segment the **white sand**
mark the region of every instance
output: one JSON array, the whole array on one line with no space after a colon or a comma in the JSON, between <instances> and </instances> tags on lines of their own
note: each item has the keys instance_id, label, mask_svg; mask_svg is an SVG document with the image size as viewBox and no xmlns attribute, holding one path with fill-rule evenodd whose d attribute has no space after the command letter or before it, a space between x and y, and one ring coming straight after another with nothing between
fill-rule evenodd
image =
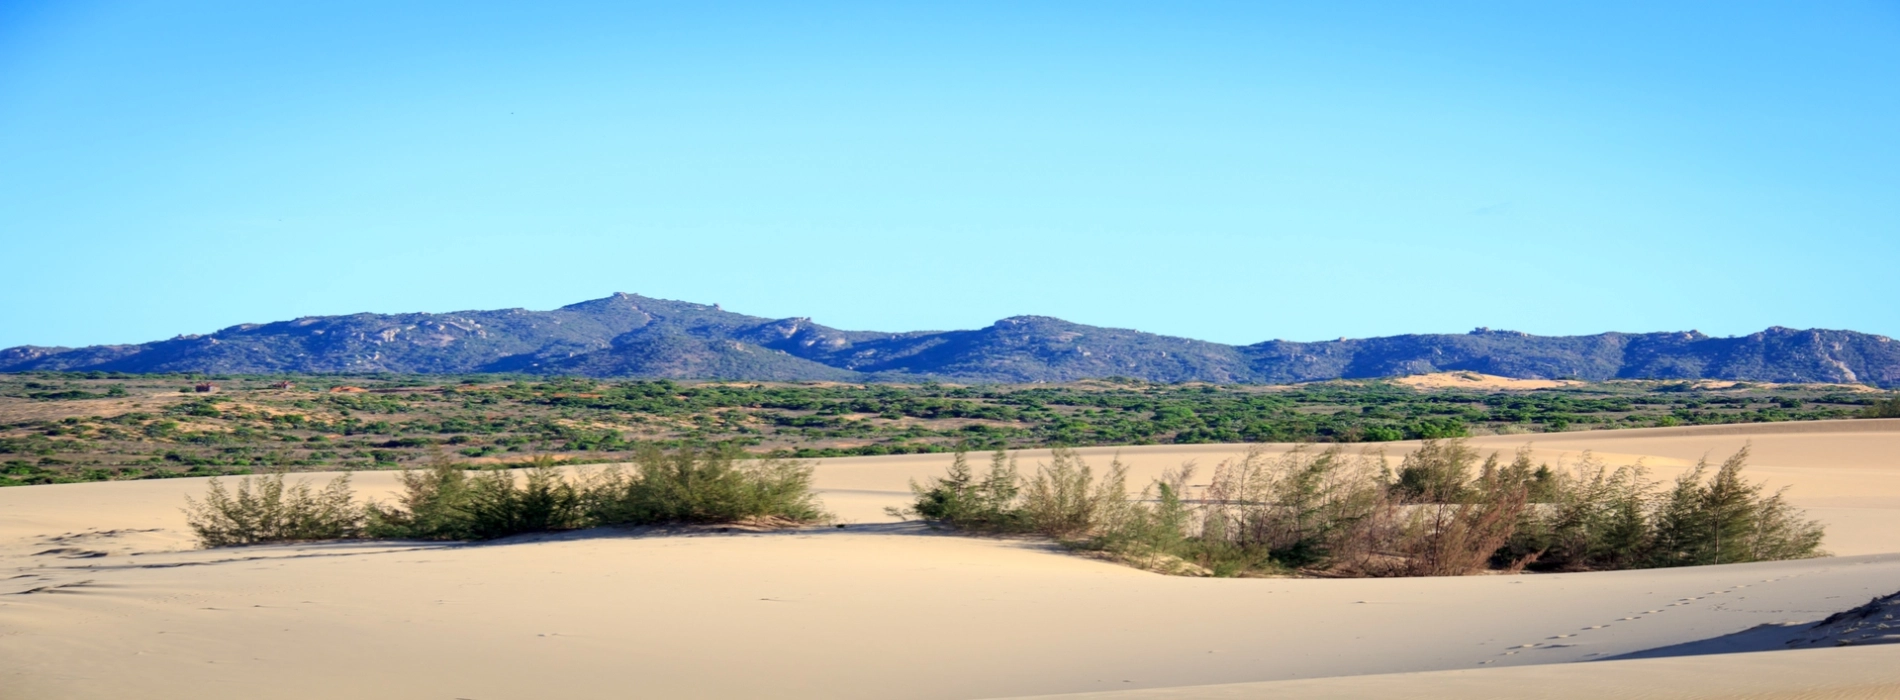
<instances>
[{"instance_id":1,"label":"white sand","mask_svg":"<svg viewBox=\"0 0 1900 700\"><path fill-rule=\"evenodd\" d=\"M1867 697L1900 696L1900 646L1563 664L1729 635L1763 624L1812 621L1900 589L1900 420L1724 428L1541 435L1532 445L1542 459L1570 459L1586 448L1617 461L1643 457L1664 476L1709 452L1717 459L1752 440L1754 476L1794 487L1790 497L1830 525L1829 549L1846 556L1797 562L1608 573L1382 580L1200 579L1164 577L1065 554L1032 542L949 537L886 521L882 507L904 503L906 481L939 473L947 456L829 459L817 472L828 504L853 526L843 530L661 537L595 531L479 545L319 545L192 551L177 508L198 479L0 488L0 698L588 698L667 697L970 698L1169 688L1138 697L1743 697ZM1209 467L1245 446L1125 447L1138 483L1189 458ZM358 474L360 492L387 490L389 473ZM1529 435L1475 440L1486 449L1513 450ZM1085 450L1099 467L1117 450Z\"/></svg>"}]
</instances>

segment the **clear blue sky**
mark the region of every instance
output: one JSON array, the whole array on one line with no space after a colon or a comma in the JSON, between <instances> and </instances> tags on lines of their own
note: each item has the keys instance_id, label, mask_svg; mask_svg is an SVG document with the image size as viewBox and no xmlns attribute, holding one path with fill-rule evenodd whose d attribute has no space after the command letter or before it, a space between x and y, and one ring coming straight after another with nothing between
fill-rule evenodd
<instances>
[{"instance_id":1,"label":"clear blue sky","mask_svg":"<svg viewBox=\"0 0 1900 700\"><path fill-rule=\"evenodd\" d=\"M1726 336L1777 324L1900 334L1900 8L1895 2L997 3L270 2L0 1L0 345L134 342L302 315L555 306L624 291L867 330L971 328L1028 313L1233 343L1503 328L1546 334L1697 329Z\"/></svg>"}]
</instances>

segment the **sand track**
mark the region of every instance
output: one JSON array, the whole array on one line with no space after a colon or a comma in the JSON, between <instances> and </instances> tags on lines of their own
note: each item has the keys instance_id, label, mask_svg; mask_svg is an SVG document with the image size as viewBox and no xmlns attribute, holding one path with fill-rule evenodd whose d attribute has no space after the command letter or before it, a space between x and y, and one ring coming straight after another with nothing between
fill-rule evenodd
<instances>
[{"instance_id":1,"label":"sand track","mask_svg":"<svg viewBox=\"0 0 1900 700\"><path fill-rule=\"evenodd\" d=\"M935 474L948 460L940 455L828 460L817 473L828 504L854 525L842 530L659 536L610 529L471 545L357 543L192 550L177 508L197 479L0 488L0 698L389 698L684 697L969 698L1121 691L1128 697L1878 697L1899 692L1900 645L1569 664L1734 634L1763 624L1811 622L1900 588L1900 425L1891 420L1741 433L1676 429L1483 438L1480 447L1509 451L1529 442L1540 458L1573 460L1585 448L1616 461L1641 457L1661 475L1751 443L1756 477L1793 487L1790 497L1830 524L1829 548L1846 556L1794 562L1609 573L1382 580L1198 579L1164 577L1061 553L1034 541L947 537L885 518L882 506L904 501L907 480ZM1246 447L1219 445L1086 450L1100 464L1119 451L1140 481L1189 459L1208 467ZM387 490L390 474L357 475L364 492Z\"/></svg>"}]
</instances>

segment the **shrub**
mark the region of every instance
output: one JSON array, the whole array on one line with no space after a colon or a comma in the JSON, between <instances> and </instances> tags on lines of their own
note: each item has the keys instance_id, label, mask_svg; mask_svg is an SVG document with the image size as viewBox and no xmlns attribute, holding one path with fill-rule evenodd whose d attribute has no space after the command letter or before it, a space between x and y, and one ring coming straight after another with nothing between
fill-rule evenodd
<instances>
[{"instance_id":1,"label":"shrub","mask_svg":"<svg viewBox=\"0 0 1900 700\"><path fill-rule=\"evenodd\" d=\"M1641 565L1652 540L1651 519L1654 485L1646 478L1647 470L1639 464L1611 470L1587 451L1577 466L1567 475L1556 475L1543 468L1539 472L1550 476L1537 481L1532 493L1533 506L1500 556L1505 559L1559 570L1618 569ZM1521 451L1518 462L1528 463L1528 455Z\"/></svg>"},{"instance_id":2,"label":"shrub","mask_svg":"<svg viewBox=\"0 0 1900 700\"><path fill-rule=\"evenodd\" d=\"M1055 448L1049 464L1039 464L1034 475L1026 478L1019 473L1016 461L999 448L994 454L988 474L978 480L969 466L965 452L958 450L946 475L921 485L913 481L911 487L915 500L910 508L888 510L894 515L911 516L955 528L988 533L1033 533L1074 542L1120 532L1137 513L1126 491L1126 468L1117 459L1099 481L1086 461L1069 448Z\"/></svg>"},{"instance_id":3,"label":"shrub","mask_svg":"<svg viewBox=\"0 0 1900 700\"><path fill-rule=\"evenodd\" d=\"M348 474L338 476L319 491L303 481L287 485L282 472L259 476L246 476L239 481L234 495L216 477L210 479L205 499L200 501L187 497L186 515L189 526L204 546L213 547L291 541L338 539L359 536L363 526L363 512L353 505Z\"/></svg>"},{"instance_id":4,"label":"shrub","mask_svg":"<svg viewBox=\"0 0 1900 700\"><path fill-rule=\"evenodd\" d=\"M967 530L994 532L1022 531L1025 523L1021 510L1014 507L1021 488L1016 461L999 448L992 456L990 469L981 480L977 479L968 464L966 451L958 450L945 477L931 479L926 486L912 480L910 487L916 500L911 509L891 509L894 516L916 515L924 519Z\"/></svg>"},{"instance_id":5,"label":"shrub","mask_svg":"<svg viewBox=\"0 0 1900 700\"><path fill-rule=\"evenodd\" d=\"M402 488L393 502L353 506L346 474L318 493L305 484L285 487L282 474L241 481L235 497L214 479L204 503L187 498L192 526L206 546L226 546L272 541L356 537L443 540L473 540L604 525L762 521L801 523L825 519L810 490L811 467L783 460L749 460L735 448L667 453L651 446L638 452L631 471L613 467L594 475L569 479L550 456L535 457L525 469L470 472L437 451L424 471L405 470L397 477Z\"/></svg>"},{"instance_id":6,"label":"shrub","mask_svg":"<svg viewBox=\"0 0 1900 700\"><path fill-rule=\"evenodd\" d=\"M1090 543L1097 549L1118 553L1141 568L1174 573L1189 566L1211 571L1207 566L1213 558L1225 562L1233 558L1224 552L1205 551L1192 547L1194 541L1187 537L1191 524L1192 511L1181 496L1192 473L1191 466L1169 473L1151 487L1155 495L1152 507L1131 507L1126 509L1127 516L1118 527L1104 532ZM1221 568L1218 575L1231 575L1239 569ZM1143 492L1141 500L1148 501L1149 492Z\"/></svg>"},{"instance_id":7,"label":"shrub","mask_svg":"<svg viewBox=\"0 0 1900 700\"><path fill-rule=\"evenodd\" d=\"M1502 559L1514 558L1541 568L1561 570L1611 569L1735 563L1819 556L1823 530L1819 524L1805 519L1784 499L1784 492L1764 495L1761 484L1749 484L1741 477L1749 453L1746 447L1727 459L1712 475L1706 460L1678 478L1668 490L1649 479L1641 464L1610 469L1588 454L1571 472L1554 480L1551 498L1536 505L1498 556Z\"/></svg>"},{"instance_id":8,"label":"shrub","mask_svg":"<svg viewBox=\"0 0 1900 700\"><path fill-rule=\"evenodd\" d=\"M1404 439L1405 433L1402 429L1393 426L1375 425L1366 428L1362 434L1365 441L1372 442L1385 442L1398 441Z\"/></svg>"},{"instance_id":9,"label":"shrub","mask_svg":"<svg viewBox=\"0 0 1900 700\"><path fill-rule=\"evenodd\" d=\"M1821 526L1800 517L1779 492L1769 495L1741 478L1745 448L1705 480L1706 464L1679 479L1664 496L1640 464L1611 470L1589 454L1567 474L1533 463L1527 448L1506 465L1494 454L1483 460L1463 441L1429 441L1405 457L1396 475L1386 468L1383 454L1369 451L1350 456L1337 447L1318 453L1303 445L1272 459L1260 447L1218 466L1197 499L1189 496L1192 465L1170 472L1132 500L1125 491L1125 470L1117 461L1100 480L1073 451L1060 450L1028 480L999 452L988 475L978 480L960 453L946 476L912 488L917 500L905 513L951 527L993 532L1031 532L1048 536L1074 547L1101 551L1136 566L1171 573L1231 575L1299 569L1330 575L1465 575L1491 568L1605 569L1742 562L1817 556Z\"/></svg>"},{"instance_id":10,"label":"shrub","mask_svg":"<svg viewBox=\"0 0 1900 700\"><path fill-rule=\"evenodd\" d=\"M1789 559L1817 556L1824 531L1818 523L1803 519L1784 499L1786 488L1764 498L1762 485L1746 483L1740 476L1749 452L1746 446L1723 463L1705 484L1702 480L1709 468L1706 459L1678 479L1654 515L1655 532L1649 562L1653 566L1720 564Z\"/></svg>"},{"instance_id":11,"label":"shrub","mask_svg":"<svg viewBox=\"0 0 1900 700\"><path fill-rule=\"evenodd\" d=\"M612 467L591 479L584 496L586 516L592 523L606 525L624 524L713 523L772 519L793 522L810 522L825 519L810 490L812 467L784 459L742 459L743 453L731 446L707 450L683 449L669 454L650 444L636 451L631 471Z\"/></svg>"},{"instance_id":12,"label":"shrub","mask_svg":"<svg viewBox=\"0 0 1900 700\"><path fill-rule=\"evenodd\" d=\"M1387 499L1380 471L1375 469L1372 451L1350 458L1338 447L1316 454L1304 444L1271 461L1263 450L1256 447L1239 461L1219 464L1204 491L1199 510L1199 538L1225 540L1242 549L1260 549L1285 566L1304 566L1342 555L1364 555L1362 528Z\"/></svg>"},{"instance_id":13,"label":"shrub","mask_svg":"<svg viewBox=\"0 0 1900 700\"><path fill-rule=\"evenodd\" d=\"M538 455L524 471L523 479L512 470L486 471L468 479L462 491L464 499L456 508L465 515L468 531L475 539L491 539L519 534L574 529L583 526L580 491L562 475L552 458Z\"/></svg>"},{"instance_id":14,"label":"shrub","mask_svg":"<svg viewBox=\"0 0 1900 700\"><path fill-rule=\"evenodd\" d=\"M1875 400L1862 411L1862 416L1869 418L1900 418L1900 396L1884 400Z\"/></svg>"},{"instance_id":15,"label":"shrub","mask_svg":"<svg viewBox=\"0 0 1900 700\"><path fill-rule=\"evenodd\" d=\"M365 532L369 537L382 538L441 540L460 540L477 538L467 505L469 497L467 475L464 468L437 452L432 456L428 469L423 471L403 470L397 478L403 489L392 506L373 503L366 506L367 524Z\"/></svg>"},{"instance_id":16,"label":"shrub","mask_svg":"<svg viewBox=\"0 0 1900 700\"><path fill-rule=\"evenodd\" d=\"M1483 476L1471 484L1451 483L1457 492L1456 502L1438 499L1410 508L1406 514L1406 521L1393 548L1405 562L1401 569L1406 574L1423 576L1468 575L1485 569L1498 551L1514 535L1528 504L1529 485L1487 466Z\"/></svg>"},{"instance_id":17,"label":"shrub","mask_svg":"<svg viewBox=\"0 0 1900 700\"><path fill-rule=\"evenodd\" d=\"M1129 514L1130 503L1126 490L1126 467L1116 459L1098 482L1086 462L1070 449L1056 448L1048 465L1039 465L1036 473L1021 489L1021 516L1030 531L1057 538L1097 535L1124 525Z\"/></svg>"}]
</instances>

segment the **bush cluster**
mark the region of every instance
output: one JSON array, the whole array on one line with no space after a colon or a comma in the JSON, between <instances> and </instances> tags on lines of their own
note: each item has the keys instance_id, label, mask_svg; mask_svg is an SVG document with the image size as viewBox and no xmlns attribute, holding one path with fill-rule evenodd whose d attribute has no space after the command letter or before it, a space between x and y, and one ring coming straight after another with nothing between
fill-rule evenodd
<instances>
[{"instance_id":1,"label":"bush cluster","mask_svg":"<svg viewBox=\"0 0 1900 700\"><path fill-rule=\"evenodd\" d=\"M601 471L569 475L545 455L519 470L469 471L439 454L425 470L404 470L398 477L401 488L393 502L357 505L345 474L318 491L303 483L286 486L284 473L242 478L234 496L214 478L204 501L187 498L188 523L203 544L210 547L274 542L357 538L447 540L484 540L519 534L603 526L714 523L797 524L825 519L810 489L811 467L782 459L751 460L735 448L665 452L649 445L636 453L629 467L611 466Z\"/></svg>"},{"instance_id":2,"label":"bush cluster","mask_svg":"<svg viewBox=\"0 0 1900 700\"><path fill-rule=\"evenodd\" d=\"M1742 479L1746 448L1713 469L1706 461L1668 485L1650 481L1641 465L1611 469L1588 455L1571 470L1534 465L1527 450L1506 464L1495 453L1485 458L1461 440L1427 441L1392 470L1381 453L1299 447L1276 458L1259 449L1217 466L1205 484L1193 484L1192 465L1170 472L1135 497L1127 494L1119 461L1099 480L1077 454L1064 449L1026 478L999 452L987 474L977 477L960 454L946 476L912 486L916 502L903 513L954 528L980 532L1040 534L1156 571L1212 575L1302 572L1344 576L1461 575L1496 569L1587 570L1747 562L1818 556L1823 530L1775 494Z\"/></svg>"},{"instance_id":3,"label":"bush cluster","mask_svg":"<svg viewBox=\"0 0 1900 700\"><path fill-rule=\"evenodd\" d=\"M286 484L284 473L242 478L234 493L226 489L215 477L211 479L203 502L187 497L186 513L189 526L206 547L234 546L279 541L340 539L354 537L362 533L363 511L354 505L348 474L337 477L321 489L315 489L307 482Z\"/></svg>"},{"instance_id":4,"label":"bush cluster","mask_svg":"<svg viewBox=\"0 0 1900 700\"><path fill-rule=\"evenodd\" d=\"M1863 410L1862 416L1870 418L1900 418L1900 397L1884 399L1876 399Z\"/></svg>"}]
</instances>

